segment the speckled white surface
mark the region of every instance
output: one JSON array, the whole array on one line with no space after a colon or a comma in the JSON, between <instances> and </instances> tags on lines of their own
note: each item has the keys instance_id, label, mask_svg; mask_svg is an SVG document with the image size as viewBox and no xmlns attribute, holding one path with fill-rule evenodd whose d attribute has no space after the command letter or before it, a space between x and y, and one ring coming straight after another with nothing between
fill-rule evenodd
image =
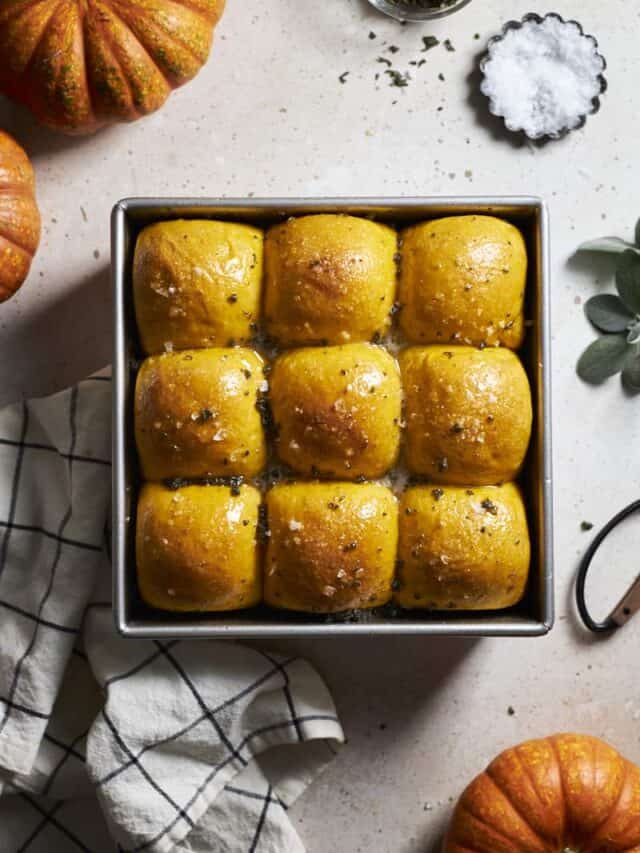
<instances>
[{"instance_id":1,"label":"speckled white surface","mask_svg":"<svg viewBox=\"0 0 640 853\"><path fill-rule=\"evenodd\" d=\"M574 377L575 360L592 335L580 303L609 283L606 264L570 258L578 242L607 232L629 237L639 212L637 140L640 136L640 57L636 38L640 17L627 0L558 0L554 10L579 20L597 37L608 60L609 90L600 113L581 131L541 149L515 143L483 115L470 75L478 48L506 21L532 10L529 0L475 0L463 13L430 26L400 26L377 15L361 0L230 0L210 63L196 81L173 96L163 111L133 126L113 128L86 140L68 140L37 128L24 113L0 102L0 125L15 133L34 158L45 230L31 278L16 298L0 308L0 402L61 387L110 360L110 322L108 216L113 202L125 195L254 195L541 194L549 202L552 219L554 442L558 621L549 638L528 641L388 639L287 643L315 661L333 690L350 741L328 771L291 812L311 853L427 853L435 849L454 796L497 750L517 740L563 729L585 730L606 737L640 762L640 616L614 638L594 643L577 628L569 596L577 559L590 537L579 529L583 518L597 525L640 492L640 401L625 399L616 380L595 391ZM637 568L640 525L632 521L608 548L599 566L610 574L595 585L605 610ZM382 53L404 71L411 59L428 59L403 90L374 80ZM421 36L451 37L455 53L440 47L420 55ZM394 56L383 51L384 40L401 48Z\"/></svg>"}]
</instances>

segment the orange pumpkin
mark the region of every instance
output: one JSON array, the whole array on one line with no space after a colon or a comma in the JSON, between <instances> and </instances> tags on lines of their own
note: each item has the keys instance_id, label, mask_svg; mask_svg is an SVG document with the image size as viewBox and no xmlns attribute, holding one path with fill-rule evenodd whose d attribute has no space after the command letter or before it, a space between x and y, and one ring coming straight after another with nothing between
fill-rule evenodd
<instances>
[{"instance_id":1,"label":"orange pumpkin","mask_svg":"<svg viewBox=\"0 0 640 853\"><path fill-rule=\"evenodd\" d=\"M458 801L444 844L443 853L623 853L640 853L640 770L600 739L574 734L564 734L524 743L502 753L469 786Z\"/></svg>"},{"instance_id":2,"label":"orange pumpkin","mask_svg":"<svg viewBox=\"0 0 640 853\"><path fill-rule=\"evenodd\" d=\"M0 130L0 303L11 297L24 281L27 275L40 238L40 217L35 198L35 183L33 169L25 151L7 134Z\"/></svg>"},{"instance_id":3,"label":"orange pumpkin","mask_svg":"<svg viewBox=\"0 0 640 853\"><path fill-rule=\"evenodd\" d=\"M214 28L223 12L225 0L0 0L0 90L9 97L26 105L42 123L65 132L75 134L89 133L108 123L135 120L159 108L173 89L185 83L196 75L208 57Z\"/></svg>"}]
</instances>

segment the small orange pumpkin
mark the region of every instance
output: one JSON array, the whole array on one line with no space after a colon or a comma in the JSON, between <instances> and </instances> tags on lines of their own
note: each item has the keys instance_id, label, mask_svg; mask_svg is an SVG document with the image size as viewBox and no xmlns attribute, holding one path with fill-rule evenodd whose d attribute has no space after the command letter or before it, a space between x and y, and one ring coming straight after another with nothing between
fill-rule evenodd
<instances>
[{"instance_id":1,"label":"small orange pumpkin","mask_svg":"<svg viewBox=\"0 0 640 853\"><path fill-rule=\"evenodd\" d=\"M42 123L67 133L80 134L89 133L108 123L135 120L159 108L173 89L185 83L196 75L208 57L214 28L223 12L225 0L2 0L0 6L0 90L9 97L26 105Z\"/></svg>"},{"instance_id":2,"label":"small orange pumpkin","mask_svg":"<svg viewBox=\"0 0 640 853\"><path fill-rule=\"evenodd\" d=\"M0 130L0 302L8 300L22 284L26 278L40 239L40 216L35 197L35 182L33 168L24 150L6 133Z\"/></svg>"},{"instance_id":3,"label":"small orange pumpkin","mask_svg":"<svg viewBox=\"0 0 640 853\"><path fill-rule=\"evenodd\" d=\"M602 741L592 737L573 734L563 734L521 744L502 753L465 790L456 807L444 844L443 853L624 853L640 853L640 769Z\"/></svg>"}]
</instances>

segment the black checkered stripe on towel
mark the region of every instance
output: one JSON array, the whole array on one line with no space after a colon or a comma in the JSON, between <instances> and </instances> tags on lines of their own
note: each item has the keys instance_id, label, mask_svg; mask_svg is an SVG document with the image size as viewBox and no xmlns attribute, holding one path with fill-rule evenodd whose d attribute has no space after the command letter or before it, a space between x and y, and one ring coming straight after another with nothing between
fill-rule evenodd
<instances>
[{"instance_id":1,"label":"black checkered stripe on towel","mask_svg":"<svg viewBox=\"0 0 640 853\"><path fill-rule=\"evenodd\" d=\"M298 744L298 758L286 758L288 772L299 761L298 775L306 780L312 765L319 769L331 759L343 737L333 704L317 674L304 662L295 658L283 659L232 643L154 642L138 643L139 652L126 668L103 680L109 697L94 726L89 751L92 777L105 812L121 813L130 808L136 830L121 847L129 853L162 849L167 840L177 842L187 837L194 850L199 850L198 836L207 838L202 850L258 851L263 840L267 849L294 852L303 849L286 815L287 796L277 783L283 769L269 773L257 763L261 754L274 744ZM158 729L151 740L146 737L145 725L128 718L119 723L119 698L129 692L128 679L135 683L134 691L151 690L151 702L158 711ZM171 697L168 690L153 694L157 684L171 685ZM129 798L131 789L138 793L133 806ZM313 750L310 764L304 753ZM164 725L171 712L176 719ZM194 750L203 760L193 760ZM188 789L181 783L188 778Z\"/></svg>"},{"instance_id":2,"label":"black checkered stripe on towel","mask_svg":"<svg viewBox=\"0 0 640 853\"><path fill-rule=\"evenodd\" d=\"M128 669L101 682L109 694L117 685L123 693L128 682L137 685L148 671L158 667L175 674L193 699L193 717L164 736L136 748L120 729L107 708L99 710L96 725L104 725L117 748L119 765L91 782L86 775L86 721L77 721L76 729L68 729L66 739L46 732L41 750L48 755L46 780L37 782L40 791L0 797L0 848L4 852L49 849L57 852L81 850L91 853L114 850L113 842L97 803L104 789L117 788L124 774L136 773L138 786L149 786L167 805L167 822L160 831L140 843L118 844L115 849L125 852L162 849L162 842L181 822L188 831L189 850L223 850L259 853L263 840L267 849L298 853L304 850L286 814L289 806L286 796L253 759L256 740L273 737L283 742L304 744L317 725L330 726L329 732L335 735L341 731L335 713L301 712L293 694L300 679L295 670L308 665L294 658L280 660L263 652L245 649L254 659L255 678L238 689L233 689L227 699L216 706L208 705L195 678L185 671L194 644L179 642L137 642L127 644L136 648ZM203 766L201 782L190 791L188 797L178 801L148 767L146 757L161 750L178 749L201 724L211 726L212 740L225 746L217 763L212 766ZM239 703L245 706L264 691L270 695L269 721L244 731L240 739L233 738L230 712ZM202 816L192 817L192 806L211 782L222 774L231 776ZM337 750L331 738L311 744L316 751L314 762L328 763ZM87 655L75 648L73 663L80 676L92 677ZM91 604L88 619L98 621L111 620L107 602ZM86 789L79 798L68 798L69 778L75 776L77 781L70 786L78 790L78 779L86 777ZM15 824L8 847L6 814L10 811ZM222 826L233 833L233 845L227 844ZM59 710L56 705L51 728Z\"/></svg>"},{"instance_id":3,"label":"black checkered stripe on towel","mask_svg":"<svg viewBox=\"0 0 640 853\"><path fill-rule=\"evenodd\" d=\"M289 805L332 757L343 736L330 695L318 674L302 660L279 658L234 644L132 641L116 636L111 612L110 573L104 538L110 492L110 379L100 375L52 397L0 410L0 851L114 851L114 834L122 850L159 852L184 849L301 853L305 850L286 814ZM298 744L296 751L279 756L269 749L278 744Z\"/></svg>"},{"instance_id":4,"label":"black checkered stripe on towel","mask_svg":"<svg viewBox=\"0 0 640 853\"><path fill-rule=\"evenodd\" d=\"M80 627L103 548L104 527L109 495L109 436L110 378L97 376L55 396L19 404L0 411L0 638L3 642L3 667L0 673L0 765L12 766L19 772L29 768L34 756L28 749L23 756L13 755L12 742L23 740L38 744L51 713L54 696L50 684L59 682ZM97 418L98 430L89 428Z\"/></svg>"}]
</instances>

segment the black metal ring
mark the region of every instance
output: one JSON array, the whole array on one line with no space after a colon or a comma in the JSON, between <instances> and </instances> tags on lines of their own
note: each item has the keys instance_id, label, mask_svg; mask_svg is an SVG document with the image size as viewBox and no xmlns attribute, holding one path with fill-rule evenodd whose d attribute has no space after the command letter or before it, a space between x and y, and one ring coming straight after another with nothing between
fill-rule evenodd
<instances>
[{"instance_id":1,"label":"black metal ring","mask_svg":"<svg viewBox=\"0 0 640 853\"><path fill-rule=\"evenodd\" d=\"M582 621L589 630L595 633L601 633L613 631L619 627L611 616L600 622L595 621L591 616L588 610L585 599L585 588L587 575L594 556L604 540L614 528L632 514L640 510L640 499L628 505L610 520L600 531L596 536L585 553L579 565L576 580L576 602Z\"/></svg>"}]
</instances>

